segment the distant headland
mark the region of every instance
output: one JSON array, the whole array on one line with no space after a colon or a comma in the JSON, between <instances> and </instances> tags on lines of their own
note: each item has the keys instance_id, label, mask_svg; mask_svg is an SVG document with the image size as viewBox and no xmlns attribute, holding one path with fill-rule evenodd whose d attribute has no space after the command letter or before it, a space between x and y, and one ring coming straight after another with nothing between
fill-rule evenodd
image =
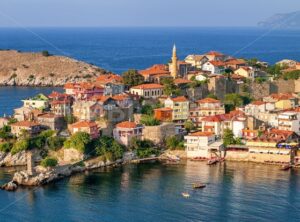
<instances>
[{"instance_id":1,"label":"distant headland","mask_svg":"<svg viewBox=\"0 0 300 222\"><path fill-rule=\"evenodd\" d=\"M66 82L85 81L92 81L101 74L107 73L105 70L96 66L67 57L61 56L51 55L48 51L44 51L35 53L29 52L22 52L14 50L0 50L0 85L5 86L63 86Z\"/></svg>"},{"instance_id":2,"label":"distant headland","mask_svg":"<svg viewBox=\"0 0 300 222\"><path fill-rule=\"evenodd\" d=\"M279 13L272 16L258 23L258 26L265 28L276 28L274 27L281 29L300 29L300 11L294 11L296 12L286 13Z\"/></svg>"}]
</instances>

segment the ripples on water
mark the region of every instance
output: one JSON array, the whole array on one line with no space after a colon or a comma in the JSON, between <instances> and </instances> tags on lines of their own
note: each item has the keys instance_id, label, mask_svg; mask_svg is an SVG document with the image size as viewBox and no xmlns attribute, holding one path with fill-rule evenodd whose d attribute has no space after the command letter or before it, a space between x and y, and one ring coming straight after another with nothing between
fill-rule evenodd
<instances>
[{"instance_id":1,"label":"ripples on water","mask_svg":"<svg viewBox=\"0 0 300 222\"><path fill-rule=\"evenodd\" d=\"M299 170L293 170L289 172L280 171L278 167L241 163L230 162L215 166L208 166L204 163L194 162L188 162L187 165L171 166L156 164L131 165L113 169L103 169L75 176L44 187L35 189L21 189L14 193L0 192L0 208L25 195L22 199L1 213L0 221L22 220L27 221L272 221L300 221L300 194L298 190L300 186ZM209 184L202 190L193 190L191 186L192 182L201 182ZM7 179L9 174L2 170L0 174L1 183ZM187 200L181 196L181 192L189 192L191 196Z\"/></svg>"}]
</instances>

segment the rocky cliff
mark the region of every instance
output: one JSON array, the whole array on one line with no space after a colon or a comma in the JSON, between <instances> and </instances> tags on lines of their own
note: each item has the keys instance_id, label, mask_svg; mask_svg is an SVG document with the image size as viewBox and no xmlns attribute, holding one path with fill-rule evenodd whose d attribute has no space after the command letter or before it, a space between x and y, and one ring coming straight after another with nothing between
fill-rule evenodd
<instances>
[{"instance_id":1,"label":"rocky cliff","mask_svg":"<svg viewBox=\"0 0 300 222\"><path fill-rule=\"evenodd\" d=\"M10 86L14 85L21 86L63 86L66 82L83 81L92 81L99 75L106 72L105 70L93 65L70 58L62 56L47 55L47 53L26 53L13 50L0 50L0 85L5 85Z\"/></svg>"}]
</instances>

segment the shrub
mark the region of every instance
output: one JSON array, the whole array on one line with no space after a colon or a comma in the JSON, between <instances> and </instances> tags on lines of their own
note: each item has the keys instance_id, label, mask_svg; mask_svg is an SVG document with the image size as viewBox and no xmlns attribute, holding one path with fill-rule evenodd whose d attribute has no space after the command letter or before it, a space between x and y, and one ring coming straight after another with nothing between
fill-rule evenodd
<instances>
[{"instance_id":1,"label":"shrub","mask_svg":"<svg viewBox=\"0 0 300 222\"><path fill-rule=\"evenodd\" d=\"M47 143L48 146L50 150L54 150L55 151L62 147L63 147L64 143L66 139L61 137L55 136L56 137L52 137L48 138Z\"/></svg>"},{"instance_id":2,"label":"shrub","mask_svg":"<svg viewBox=\"0 0 300 222\"><path fill-rule=\"evenodd\" d=\"M0 146L0 151L3 152L7 153L11 151L12 147L12 144L7 142L3 143L1 143Z\"/></svg>"},{"instance_id":3,"label":"shrub","mask_svg":"<svg viewBox=\"0 0 300 222\"><path fill-rule=\"evenodd\" d=\"M166 146L168 149L175 150L183 150L184 148L184 142L177 137L175 136L170 136L172 137L168 137L166 140Z\"/></svg>"},{"instance_id":4,"label":"shrub","mask_svg":"<svg viewBox=\"0 0 300 222\"><path fill-rule=\"evenodd\" d=\"M89 134L84 132L77 132L70 137L69 142L66 142L63 144L68 146L65 148L71 148L69 147L76 149L81 152L83 153L87 153L91 147L91 139Z\"/></svg>"},{"instance_id":5,"label":"shrub","mask_svg":"<svg viewBox=\"0 0 300 222\"><path fill-rule=\"evenodd\" d=\"M112 138L110 137L104 136L95 141L95 148L96 154L100 156L104 156L106 160L114 160L122 158L125 148L125 147L117 142Z\"/></svg>"},{"instance_id":6,"label":"shrub","mask_svg":"<svg viewBox=\"0 0 300 222\"><path fill-rule=\"evenodd\" d=\"M160 125L160 121L153 117L154 116L147 115L143 115L141 118L140 122L145 125L148 126L155 126Z\"/></svg>"},{"instance_id":7,"label":"shrub","mask_svg":"<svg viewBox=\"0 0 300 222\"><path fill-rule=\"evenodd\" d=\"M47 57L51 55L50 54L47 50L44 50L41 52L43 56Z\"/></svg>"},{"instance_id":8,"label":"shrub","mask_svg":"<svg viewBox=\"0 0 300 222\"><path fill-rule=\"evenodd\" d=\"M41 161L41 165L44 167L55 167L58 163L57 159L55 158L49 157L47 157Z\"/></svg>"},{"instance_id":9,"label":"shrub","mask_svg":"<svg viewBox=\"0 0 300 222\"><path fill-rule=\"evenodd\" d=\"M13 155L20 152L28 149L29 147L29 141L26 139L22 139L24 140L20 140L16 142L13 146L11 150L11 154Z\"/></svg>"}]
</instances>

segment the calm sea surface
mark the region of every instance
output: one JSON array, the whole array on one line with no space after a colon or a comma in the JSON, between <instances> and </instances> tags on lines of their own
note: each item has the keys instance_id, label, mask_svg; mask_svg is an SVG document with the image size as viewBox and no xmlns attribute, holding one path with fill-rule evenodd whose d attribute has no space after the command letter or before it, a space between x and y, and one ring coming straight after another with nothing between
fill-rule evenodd
<instances>
[{"instance_id":1,"label":"calm sea surface","mask_svg":"<svg viewBox=\"0 0 300 222\"><path fill-rule=\"evenodd\" d=\"M171 166L155 164L131 165L113 169L99 170L81 175L77 175L50 185L35 189L21 189L14 193L0 191L0 221L99 221L103 222L116 221L238 221L300 221L300 170L288 172L280 171L278 167L241 163L226 163L214 166L208 166L204 163L194 162L189 162L185 165ZM191 184L198 181L208 183L207 187L202 190L192 190ZM10 174L5 170L0 170L0 182L8 181ZM181 196L181 192L190 192L190 198L186 199Z\"/></svg>"},{"instance_id":2,"label":"calm sea surface","mask_svg":"<svg viewBox=\"0 0 300 222\"><path fill-rule=\"evenodd\" d=\"M298 170L287 172L278 171L278 167L238 163L230 163L209 167L202 163L190 162L186 165L174 166L166 166L158 164L133 165L115 169L94 171L84 175L78 175L44 187L35 189L21 189L14 193L0 191L0 222L5 221L300 221L300 179ZM272 63L284 58L300 60L300 31L273 31L265 35L267 30L236 28L172 28L160 29L154 28L86 29L56 29L31 29L31 32L18 29L0 29L0 49L15 49L23 51L38 51L47 50L54 54L65 55L94 64L117 73L121 73L130 68L143 69L155 63L166 63L170 59L172 46L176 42L179 57L183 59L187 54L199 54L212 50L218 50L239 57L254 57ZM12 109L21 106L21 99L40 93L49 93L57 88L0 87L0 115L12 113ZM10 179L15 169L0 169L0 184ZM196 191L191 190L191 183L196 181L209 183L206 189ZM181 191L190 192L191 196L188 200L181 197Z\"/></svg>"}]
</instances>

